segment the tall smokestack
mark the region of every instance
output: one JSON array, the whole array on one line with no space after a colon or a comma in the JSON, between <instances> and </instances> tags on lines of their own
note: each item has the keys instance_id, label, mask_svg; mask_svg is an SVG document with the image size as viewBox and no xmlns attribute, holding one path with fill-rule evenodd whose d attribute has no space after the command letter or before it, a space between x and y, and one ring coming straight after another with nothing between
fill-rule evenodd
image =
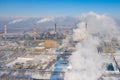
<instances>
[{"instance_id":1,"label":"tall smokestack","mask_svg":"<svg viewBox=\"0 0 120 80\"><path fill-rule=\"evenodd\" d=\"M4 34L5 40L6 40L7 28L6 23L4 26Z\"/></svg>"},{"instance_id":2,"label":"tall smokestack","mask_svg":"<svg viewBox=\"0 0 120 80\"><path fill-rule=\"evenodd\" d=\"M88 27L87 21L85 24L86 31Z\"/></svg>"},{"instance_id":3,"label":"tall smokestack","mask_svg":"<svg viewBox=\"0 0 120 80\"><path fill-rule=\"evenodd\" d=\"M55 34L56 32L56 22L55 24Z\"/></svg>"},{"instance_id":4,"label":"tall smokestack","mask_svg":"<svg viewBox=\"0 0 120 80\"><path fill-rule=\"evenodd\" d=\"M36 40L37 35L36 24L34 24L34 40Z\"/></svg>"},{"instance_id":5,"label":"tall smokestack","mask_svg":"<svg viewBox=\"0 0 120 80\"><path fill-rule=\"evenodd\" d=\"M57 30L56 26L56 22L55 24L55 39L57 39L57 35L56 28Z\"/></svg>"}]
</instances>

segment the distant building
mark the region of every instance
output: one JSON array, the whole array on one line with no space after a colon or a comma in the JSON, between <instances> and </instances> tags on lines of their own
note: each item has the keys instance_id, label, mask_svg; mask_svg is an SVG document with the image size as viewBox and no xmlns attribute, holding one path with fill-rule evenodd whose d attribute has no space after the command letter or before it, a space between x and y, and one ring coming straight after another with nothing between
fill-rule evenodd
<instances>
[{"instance_id":1,"label":"distant building","mask_svg":"<svg viewBox=\"0 0 120 80\"><path fill-rule=\"evenodd\" d=\"M57 41L55 40L45 40L45 47L48 48L56 48L58 45Z\"/></svg>"}]
</instances>

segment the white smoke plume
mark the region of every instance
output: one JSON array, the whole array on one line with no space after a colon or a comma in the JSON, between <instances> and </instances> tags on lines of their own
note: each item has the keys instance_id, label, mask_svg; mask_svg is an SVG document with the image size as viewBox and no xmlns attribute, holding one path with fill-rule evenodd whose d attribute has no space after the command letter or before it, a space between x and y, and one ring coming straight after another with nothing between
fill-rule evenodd
<instances>
[{"instance_id":1,"label":"white smoke plume","mask_svg":"<svg viewBox=\"0 0 120 80\"><path fill-rule=\"evenodd\" d=\"M25 21L27 19L18 18L20 19L16 19L9 22L9 24L14 24Z\"/></svg>"},{"instance_id":2,"label":"white smoke plume","mask_svg":"<svg viewBox=\"0 0 120 80\"><path fill-rule=\"evenodd\" d=\"M77 41L81 41L86 38L87 38L88 34L88 32L84 26L86 25L84 24L86 23L82 22L78 25L83 27L75 29L72 31L74 32L73 37L74 37L73 40Z\"/></svg>"},{"instance_id":3,"label":"white smoke plume","mask_svg":"<svg viewBox=\"0 0 120 80\"><path fill-rule=\"evenodd\" d=\"M99 44L101 40L102 39L98 37L93 34L97 34L99 33L103 35L109 36L113 36L110 34L114 34L117 30L116 25L114 21L114 20L109 17L104 15L101 15L91 12L90 13L84 14L79 17L81 22L78 24L78 28L73 30L73 40L78 41L79 41L76 46L76 51L72 53L71 57L69 58L70 64L72 67L73 68L69 71L66 71L65 76L65 80L98 80L98 79L102 74L104 72L104 68L103 70L102 67L104 60L102 57L103 56L98 55L97 48L97 47ZM87 27L85 27L86 21L87 23Z\"/></svg>"},{"instance_id":4,"label":"white smoke plume","mask_svg":"<svg viewBox=\"0 0 120 80\"><path fill-rule=\"evenodd\" d=\"M36 22L37 24L46 22L53 21L54 21L55 18L53 17L45 17L41 19Z\"/></svg>"},{"instance_id":5,"label":"white smoke plume","mask_svg":"<svg viewBox=\"0 0 120 80\"><path fill-rule=\"evenodd\" d=\"M65 80L96 80L100 77L102 72L103 72L102 67L101 67L103 62L101 57L102 56L98 55L97 49L96 48L99 43L99 40L98 39L91 36L88 37L88 38L83 41L81 42L83 43L78 43L76 47L76 50L78 51L73 52L71 57L70 58L70 63L72 67L72 70L67 72L66 72L65 76Z\"/></svg>"},{"instance_id":6,"label":"white smoke plume","mask_svg":"<svg viewBox=\"0 0 120 80\"><path fill-rule=\"evenodd\" d=\"M100 15L93 12L91 12L87 14L83 14L80 16L80 20L86 23L87 23L87 28L89 33L92 34L101 33L99 34L110 35L115 33L113 32L117 32L116 24L115 21L111 18L105 15ZM80 23L79 22L78 27L85 27L85 24Z\"/></svg>"}]
</instances>

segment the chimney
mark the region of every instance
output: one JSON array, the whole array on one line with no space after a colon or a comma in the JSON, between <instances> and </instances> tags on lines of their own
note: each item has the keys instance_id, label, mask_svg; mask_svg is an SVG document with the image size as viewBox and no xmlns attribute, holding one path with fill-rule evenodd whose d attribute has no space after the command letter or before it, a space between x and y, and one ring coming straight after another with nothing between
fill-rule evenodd
<instances>
[{"instance_id":1,"label":"chimney","mask_svg":"<svg viewBox=\"0 0 120 80\"><path fill-rule=\"evenodd\" d=\"M55 39L57 39L57 31L56 22L55 25Z\"/></svg>"},{"instance_id":2,"label":"chimney","mask_svg":"<svg viewBox=\"0 0 120 80\"><path fill-rule=\"evenodd\" d=\"M6 23L4 26L4 34L5 40L6 40L7 28Z\"/></svg>"},{"instance_id":3,"label":"chimney","mask_svg":"<svg viewBox=\"0 0 120 80\"><path fill-rule=\"evenodd\" d=\"M34 36L34 40L36 40L37 35L36 24L34 24L34 34L33 32Z\"/></svg>"}]
</instances>

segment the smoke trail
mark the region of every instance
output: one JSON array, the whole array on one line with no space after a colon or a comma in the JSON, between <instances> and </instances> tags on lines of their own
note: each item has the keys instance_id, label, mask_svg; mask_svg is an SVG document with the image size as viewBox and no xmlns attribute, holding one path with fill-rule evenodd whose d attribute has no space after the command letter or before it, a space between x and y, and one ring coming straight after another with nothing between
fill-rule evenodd
<instances>
[{"instance_id":1,"label":"smoke trail","mask_svg":"<svg viewBox=\"0 0 120 80\"><path fill-rule=\"evenodd\" d=\"M73 55L69 58L70 60L70 64L72 67L73 68L69 71L66 71L65 78L65 80L96 80L101 76L104 71L104 69L102 69L103 62L104 62L103 58L99 55L98 56L97 47L98 46L101 40L102 39L98 36L95 35L99 33L101 33L99 34L105 37L109 36L110 38L112 34L113 36L114 34L117 30L115 22L111 18L104 15L99 15L95 13L91 12L90 13L81 15L80 18L81 22L78 24L78 28L72 31L74 32L73 35L73 40L78 41L79 41L77 45L76 46L76 51L71 54ZM85 24L87 22L87 27L86 29Z\"/></svg>"},{"instance_id":2,"label":"smoke trail","mask_svg":"<svg viewBox=\"0 0 120 80\"><path fill-rule=\"evenodd\" d=\"M20 19L16 19L9 22L9 24L13 24L18 23L26 20L21 18Z\"/></svg>"},{"instance_id":3,"label":"smoke trail","mask_svg":"<svg viewBox=\"0 0 120 80\"><path fill-rule=\"evenodd\" d=\"M46 22L53 21L54 21L55 18L53 17L46 17L42 19L41 19L36 22L37 24Z\"/></svg>"}]
</instances>

